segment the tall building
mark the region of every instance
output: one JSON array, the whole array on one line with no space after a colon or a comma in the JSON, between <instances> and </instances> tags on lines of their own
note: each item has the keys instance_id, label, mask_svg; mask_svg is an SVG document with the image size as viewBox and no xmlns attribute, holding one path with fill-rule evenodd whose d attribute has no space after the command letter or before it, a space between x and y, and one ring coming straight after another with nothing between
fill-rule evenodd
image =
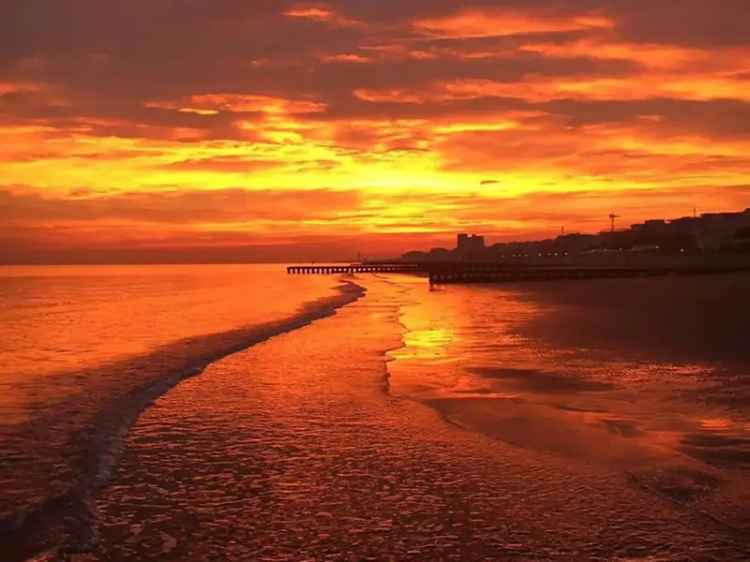
<instances>
[{"instance_id":1,"label":"tall building","mask_svg":"<svg viewBox=\"0 0 750 562\"><path fill-rule=\"evenodd\" d=\"M456 251L460 258L474 259L482 257L485 251L485 240L484 236L476 235L472 235L464 233L460 233L457 237L457 246Z\"/></svg>"}]
</instances>

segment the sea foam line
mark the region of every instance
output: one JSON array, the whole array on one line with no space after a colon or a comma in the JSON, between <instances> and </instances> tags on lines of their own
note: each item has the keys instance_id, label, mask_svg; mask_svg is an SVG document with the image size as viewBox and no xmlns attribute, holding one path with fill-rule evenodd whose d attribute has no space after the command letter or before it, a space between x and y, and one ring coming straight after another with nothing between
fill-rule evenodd
<instances>
[{"instance_id":1,"label":"sea foam line","mask_svg":"<svg viewBox=\"0 0 750 562\"><path fill-rule=\"evenodd\" d=\"M230 355L240 352L274 337L306 326L317 320L333 315L340 308L358 300L367 293L365 288L350 281L344 281L337 287L339 295L322 298L304 305L297 314L287 319L200 338L191 338L182 344L221 337L232 342L199 355L194 363L187 368L169 374L165 377L130 391L125 398L109 404L94 418L93 423L75 438L82 449L78 479L66 492L49 498L30 509L15 514L10 520L0 521L0 538L16 546L17 552L9 553L8 562L57 561L68 560L72 554L87 552L98 539L94 501L97 492L107 484L124 450L126 436L141 414L157 399L186 379L201 374L209 365ZM61 531L63 539L60 544L54 544L55 530Z\"/></svg>"}]
</instances>

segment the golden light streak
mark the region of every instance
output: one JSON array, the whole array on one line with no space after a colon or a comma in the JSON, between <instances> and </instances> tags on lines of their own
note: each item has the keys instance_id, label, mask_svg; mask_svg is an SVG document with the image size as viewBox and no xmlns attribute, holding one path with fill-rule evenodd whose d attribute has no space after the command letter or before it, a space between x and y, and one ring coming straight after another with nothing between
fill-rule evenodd
<instances>
[{"instance_id":1,"label":"golden light streak","mask_svg":"<svg viewBox=\"0 0 750 562\"><path fill-rule=\"evenodd\" d=\"M342 54L327 55L321 58L326 62L333 62L354 63L363 64L371 62L371 59L363 56L351 53L340 53Z\"/></svg>"},{"instance_id":2,"label":"golden light streak","mask_svg":"<svg viewBox=\"0 0 750 562\"><path fill-rule=\"evenodd\" d=\"M330 8L318 6L299 6L283 12L283 15L290 18L303 19L307 19L312 21L321 22L336 26L346 27L361 26L361 22L351 18L343 17Z\"/></svg>"},{"instance_id":3,"label":"golden light streak","mask_svg":"<svg viewBox=\"0 0 750 562\"><path fill-rule=\"evenodd\" d=\"M429 19L419 19L414 22L415 28L431 35L455 38L472 38L491 37L507 35L515 35L523 33L542 33L574 31L592 29L609 29L614 27L614 22L608 18L593 14L570 18L545 17L525 14L517 12L497 10L476 10L468 9L451 16Z\"/></svg>"},{"instance_id":4,"label":"golden light streak","mask_svg":"<svg viewBox=\"0 0 750 562\"><path fill-rule=\"evenodd\" d=\"M186 106L193 112L202 111L217 112L221 111L242 112L261 112L273 114L316 113L325 111L326 107L325 103L307 100L281 98L269 96L226 93L192 95L183 100L154 101L144 104L148 107L167 109L185 110Z\"/></svg>"},{"instance_id":5,"label":"golden light streak","mask_svg":"<svg viewBox=\"0 0 750 562\"><path fill-rule=\"evenodd\" d=\"M328 20L334 17L334 14L331 10L311 7L312 8L296 8L287 11L283 14L289 17L313 19L314 20Z\"/></svg>"},{"instance_id":6,"label":"golden light streak","mask_svg":"<svg viewBox=\"0 0 750 562\"><path fill-rule=\"evenodd\" d=\"M448 125L435 127L433 131L438 134L448 134L481 131L502 131L521 128L521 124L514 121L497 121L495 122L471 123L455 123Z\"/></svg>"},{"instance_id":7,"label":"golden light streak","mask_svg":"<svg viewBox=\"0 0 750 562\"><path fill-rule=\"evenodd\" d=\"M644 44L624 43L590 40L581 40L570 43L532 43L521 46L519 50L536 53L549 57L563 58L586 57L605 60L612 59L620 59L634 61L647 67L659 70L679 69L684 68L688 65L704 64L715 59L712 53L703 49L691 48L654 44Z\"/></svg>"},{"instance_id":8,"label":"golden light streak","mask_svg":"<svg viewBox=\"0 0 750 562\"><path fill-rule=\"evenodd\" d=\"M210 116L219 114L219 110L207 109L203 109L187 107L183 107L178 109L179 112L186 113L191 113L206 116Z\"/></svg>"}]
</instances>

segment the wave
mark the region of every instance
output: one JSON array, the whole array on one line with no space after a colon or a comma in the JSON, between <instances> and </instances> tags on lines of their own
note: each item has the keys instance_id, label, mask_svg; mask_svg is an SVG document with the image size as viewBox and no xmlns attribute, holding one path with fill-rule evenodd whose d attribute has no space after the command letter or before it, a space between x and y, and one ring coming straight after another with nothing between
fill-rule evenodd
<instances>
[{"instance_id":1,"label":"wave","mask_svg":"<svg viewBox=\"0 0 750 562\"><path fill-rule=\"evenodd\" d=\"M63 559L70 553L86 551L97 540L93 500L97 491L107 483L123 449L126 435L141 413L155 400L185 379L202 373L211 363L281 334L301 328L316 320L335 314L337 309L361 298L367 290L348 280L338 287L337 294L305 304L293 317L204 336L188 338L160 348L154 352L83 373L76 373L76 378L92 385L85 394L106 395L106 399L87 401L82 395L55 404L53 409L17 431L32 436L39 429L64 425L76 431L69 431L62 440L38 443L27 460L30 467L37 463L50 465L65 463L72 479L54 493L42 494L43 500L4 513L0 510L0 542L10 546L0 548L3 560L46 560ZM18 467L8 467L19 477Z\"/></svg>"}]
</instances>

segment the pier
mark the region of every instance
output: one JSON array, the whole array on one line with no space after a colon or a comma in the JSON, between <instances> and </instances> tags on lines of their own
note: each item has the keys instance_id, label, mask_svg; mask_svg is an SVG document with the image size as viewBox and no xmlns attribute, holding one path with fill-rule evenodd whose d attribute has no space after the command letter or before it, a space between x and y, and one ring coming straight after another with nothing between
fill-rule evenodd
<instances>
[{"instance_id":1,"label":"pier","mask_svg":"<svg viewBox=\"0 0 750 562\"><path fill-rule=\"evenodd\" d=\"M436 268L428 271L430 285L462 283L505 283L535 281L576 280L665 276L676 275L700 275L750 272L749 266L724 267L697 266L649 267L531 267L495 266L494 268L486 267L451 268Z\"/></svg>"},{"instance_id":2,"label":"pier","mask_svg":"<svg viewBox=\"0 0 750 562\"><path fill-rule=\"evenodd\" d=\"M470 283L506 283L536 281L574 280L647 277L677 275L700 275L750 272L750 265L745 263L734 265L691 264L687 265L671 264L667 266L592 266L584 265L534 266L485 262L406 263L392 262L356 263L345 265L296 265L287 267L287 273L294 275L330 275L364 273L397 273L426 275L431 285Z\"/></svg>"},{"instance_id":3,"label":"pier","mask_svg":"<svg viewBox=\"0 0 750 562\"><path fill-rule=\"evenodd\" d=\"M414 273L423 272L426 270L419 264L382 262L384 263L357 263L346 265L310 265L300 266L296 265L287 267L287 274L304 275L309 275L313 274L322 275L347 274L362 273Z\"/></svg>"}]
</instances>

